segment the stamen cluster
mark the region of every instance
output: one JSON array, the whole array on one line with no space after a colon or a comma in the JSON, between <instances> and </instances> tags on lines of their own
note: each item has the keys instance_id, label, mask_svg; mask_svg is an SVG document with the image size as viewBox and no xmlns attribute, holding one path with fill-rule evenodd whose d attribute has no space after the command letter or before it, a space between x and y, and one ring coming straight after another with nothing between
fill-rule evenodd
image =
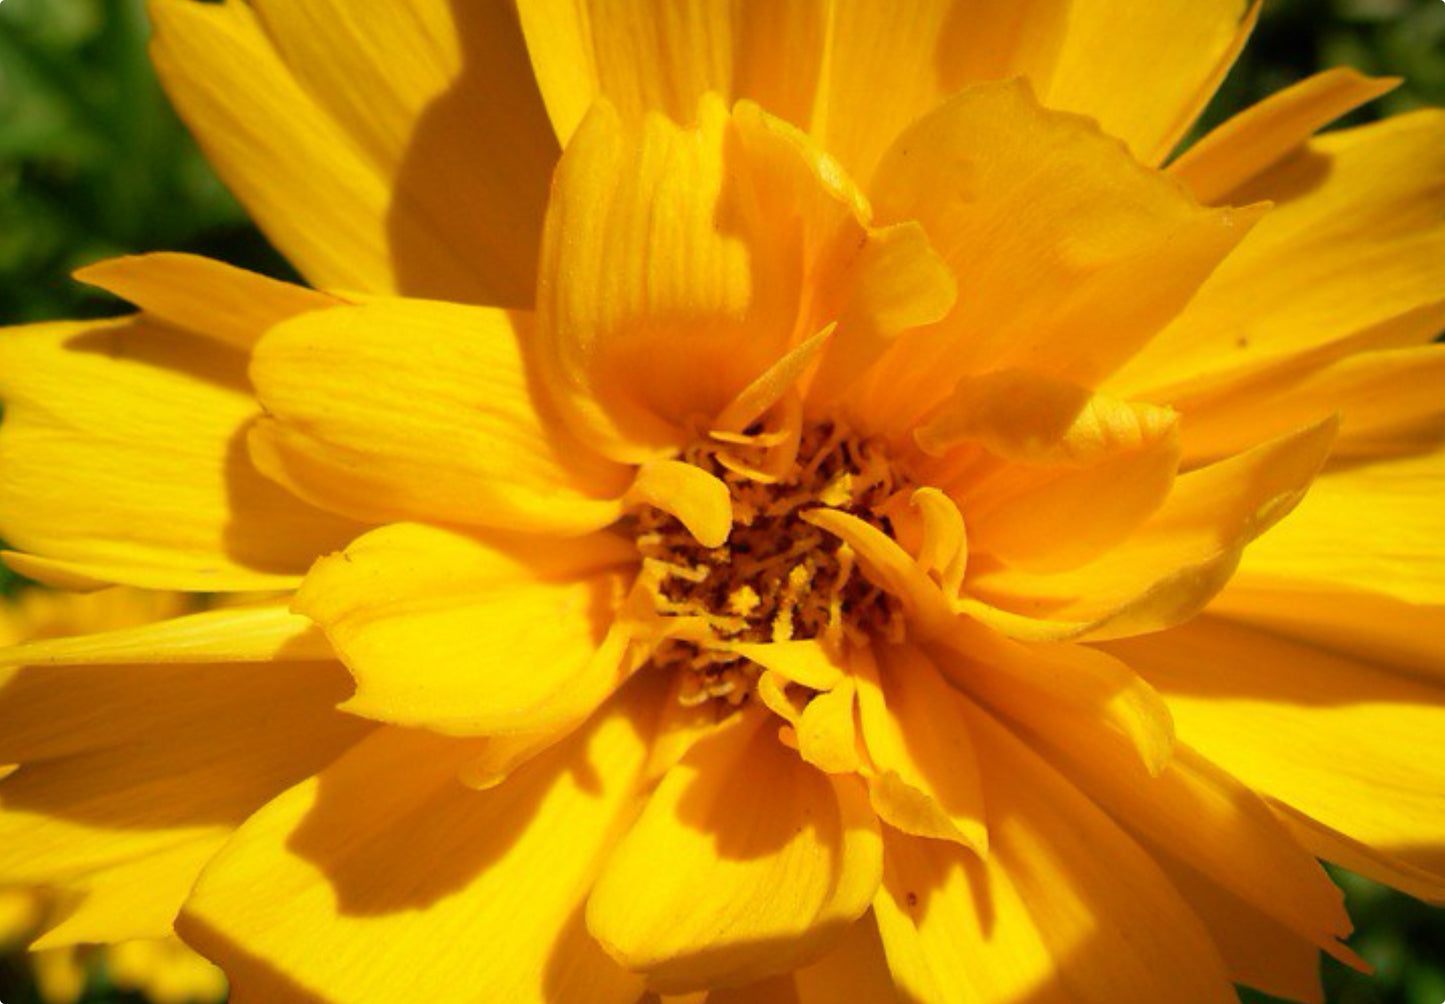
<instances>
[{"instance_id":1,"label":"stamen cluster","mask_svg":"<svg viewBox=\"0 0 1445 1004\"><path fill-rule=\"evenodd\" d=\"M893 528L886 511L904 483L877 443L854 436L832 422L807 427L792 440L758 432L699 443L683 458L723 480L730 490L735 521L728 542L716 548L703 547L674 516L650 507L636 516L636 539L646 573L654 578L657 610L665 616L690 618L695 631L663 642L652 656L655 667L684 673L678 699L689 705L719 698L737 706L747 699L762 669L729 647L729 643L767 643L822 638L836 645L861 643L867 635L902 636L901 612L895 599L861 575L850 546L802 518L808 510L823 507L845 510L892 536ZM769 473L781 450L794 453L782 474Z\"/></svg>"}]
</instances>

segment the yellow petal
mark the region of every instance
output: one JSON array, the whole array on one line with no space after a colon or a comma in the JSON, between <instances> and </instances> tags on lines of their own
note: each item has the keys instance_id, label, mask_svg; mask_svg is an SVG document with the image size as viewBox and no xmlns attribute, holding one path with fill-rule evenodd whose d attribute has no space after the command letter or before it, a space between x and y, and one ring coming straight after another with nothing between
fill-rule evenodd
<instances>
[{"instance_id":1,"label":"yellow petal","mask_svg":"<svg viewBox=\"0 0 1445 1004\"><path fill-rule=\"evenodd\" d=\"M1014 465L1002 471L1003 476L981 484L961 483L953 490L969 515L971 547L980 555L991 555L1010 566L1038 572L1058 571L1078 566L1101 555L1134 532L1165 501L1174 483L1182 453L1177 427L1148 444L1082 467L1022 468ZM1058 533L1059 527L1069 527L1069 533Z\"/></svg>"},{"instance_id":2,"label":"yellow petal","mask_svg":"<svg viewBox=\"0 0 1445 1004\"><path fill-rule=\"evenodd\" d=\"M1261 4L1250 0L1167 0L1123 8L1109 0L1082 0L1071 5L1067 28L1043 101L1049 106L1085 114L1098 120L1106 132L1124 140L1139 160L1155 165L1165 159L1209 101L1253 29Z\"/></svg>"},{"instance_id":3,"label":"yellow petal","mask_svg":"<svg viewBox=\"0 0 1445 1004\"><path fill-rule=\"evenodd\" d=\"M536 531L580 534L617 519L627 471L601 461L567 437L533 396L523 355L530 315L431 302L395 300L310 314L275 328L256 349L250 373L270 419L258 425L250 438L253 455L266 472L322 506L377 522L411 518Z\"/></svg>"},{"instance_id":4,"label":"yellow petal","mask_svg":"<svg viewBox=\"0 0 1445 1004\"><path fill-rule=\"evenodd\" d=\"M861 1004L905 1004L896 989L889 970L875 920L871 915L867 915L851 925L833 950L816 963L796 970L793 975L798 1004L831 1004L844 1000Z\"/></svg>"},{"instance_id":5,"label":"yellow petal","mask_svg":"<svg viewBox=\"0 0 1445 1004\"><path fill-rule=\"evenodd\" d=\"M1234 895L1320 947L1327 948L1348 935L1351 929L1341 894L1310 854L1297 844L1260 797L1184 744L1175 745L1172 760L1152 779L1122 739L1077 718L1071 723L1055 719L1046 729L1034 730L1035 739L1050 751L1054 763L1095 802L1128 829L1231 891Z\"/></svg>"},{"instance_id":6,"label":"yellow petal","mask_svg":"<svg viewBox=\"0 0 1445 1004\"><path fill-rule=\"evenodd\" d=\"M1325 1004L1320 979L1320 947L1186 866L1155 854L1172 882L1205 924L1228 969L1231 980L1290 1001Z\"/></svg>"},{"instance_id":7,"label":"yellow petal","mask_svg":"<svg viewBox=\"0 0 1445 1004\"><path fill-rule=\"evenodd\" d=\"M1090 622L1092 637L1118 637L1160 629L1192 617L1221 589L1236 566L1243 548L1288 514L1299 503L1326 458L1334 438L1336 422L1329 420L1178 478L1163 505L1133 535L1095 561L1058 574L1037 574L1008 570L973 575L971 585L983 600L1016 612L1044 612L1053 620Z\"/></svg>"},{"instance_id":8,"label":"yellow petal","mask_svg":"<svg viewBox=\"0 0 1445 1004\"><path fill-rule=\"evenodd\" d=\"M831 690L844 680L844 671L838 656L818 639L767 643L728 643L727 648L794 683L819 691Z\"/></svg>"},{"instance_id":9,"label":"yellow petal","mask_svg":"<svg viewBox=\"0 0 1445 1004\"><path fill-rule=\"evenodd\" d=\"M1385 672L1366 664L1210 616L1162 635L1113 643L1109 647L1150 680L1168 699L1181 739L1254 789L1358 841L1437 874L1445 875L1445 751L1436 739L1445 727L1445 689Z\"/></svg>"},{"instance_id":10,"label":"yellow petal","mask_svg":"<svg viewBox=\"0 0 1445 1004\"><path fill-rule=\"evenodd\" d=\"M1171 408L1120 400L1058 379L1021 370L1007 369L961 379L942 408L914 436L925 451L938 456L962 442L977 443L1001 459L1030 464L1086 464L1149 445L1168 435L1177 422Z\"/></svg>"},{"instance_id":11,"label":"yellow petal","mask_svg":"<svg viewBox=\"0 0 1445 1004\"><path fill-rule=\"evenodd\" d=\"M615 643L603 645L622 597L621 572L634 555L622 539L601 535L568 541L541 541L529 538L481 538L418 524L396 524L368 533L343 552L318 562L295 599L294 609L318 622L357 680L357 693L345 706L353 713L397 724L421 726L458 735L535 730L572 721L578 710L583 717L617 685L622 654Z\"/></svg>"},{"instance_id":12,"label":"yellow petal","mask_svg":"<svg viewBox=\"0 0 1445 1004\"><path fill-rule=\"evenodd\" d=\"M862 766L861 743L857 720L857 702L855 686L851 678L847 678L830 691L814 696L805 706L795 725L799 753L806 761L829 773L856 773Z\"/></svg>"},{"instance_id":13,"label":"yellow petal","mask_svg":"<svg viewBox=\"0 0 1445 1004\"><path fill-rule=\"evenodd\" d=\"M645 685L618 696L587 727L489 792L472 791L456 781L456 741L419 731L385 728L324 772L273 801L242 828L202 875L179 926L184 937L225 968L240 999L277 1000L300 994L343 1004L388 1004L402 1000L476 999L535 1004L629 1004L642 994L641 981L614 966L591 941L582 925L581 906L604 855L635 808L637 781L647 753L661 692Z\"/></svg>"},{"instance_id":14,"label":"yellow petal","mask_svg":"<svg viewBox=\"0 0 1445 1004\"><path fill-rule=\"evenodd\" d=\"M1343 588L1379 593L1411 604L1445 604L1445 577L1441 573L1441 552L1445 545L1445 507L1440 504L1445 481L1445 449L1428 455L1343 468L1321 477L1293 517L1248 551L1240 569L1254 579L1322 589ZM1366 531L1368 547L1360 535Z\"/></svg>"},{"instance_id":15,"label":"yellow petal","mask_svg":"<svg viewBox=\"0 0 1445 1004\"><path fill-rule=\"evenodd\" d=\"M1439 302L1445 283L1445 223L1439 211L1439 193L1445 185L1445 113L1428 110L1317 137L1230 196L1236 201L1272 200L1274 208L1205 284L1184 312L1109 383L1115 393L1166 400L1233 374L1247 374L1305 353L1429 343L1439 331L1439 323L1411 326L1400 332L1387 323Z\"/></svg>"},{"instance_id":16,"label":"yellow petal","mask_svg":"<svg viewBox=\"0 0 1445 1004\"><path fill-rule=\"evenodd\" d=\"M837 1004L844 1001L859 1004L906 1004L894 986L874 919L867 915L850 926L836 947L819 961L787 975L740 987L717 989L705 995L707 1004ZM662 1004L694 1004L689 998L662 997Z\"/></svg>"},{"instance_id":17,"label":"yellow petal","mask_svg":"<svg viewBox=\"0 0 1445 1004\"><path fill-rule=\"evenodd\" d=\"M833 159L803 133L745 101L729 114L715 94L700 103L697 126L684 129L656 114L630 124L607 103L599 103L578 130L559 166L544 244L538 300L538 362L541 379L575 434L607 456L631 463L671 456L695 438L698 426L732 431L746 413L777 400L790 378L807 366L810 349L798 347L838 323L819 369L834 394L849 383L859 367L903 328L933 320L953 301L953 283L915 225L878 231L869 228L867 202Z\"/></svg>"},{"instance_id":18,"label":"yellow petal","mask_svg":"<svg viewBox=\"0 0 1445 1004\"><path fill-rule=\"evenodd\" d=\"M1159 774L1172 757L1174 741L1173 721L1162 698L1121 661L1091 647L1065 644L1024 644L999 635L962 617L932 648L934 663L950 681L1001 716L1046 735L1084 721L1108 729L1128 739L1151 776Z\"/></svg>"},{"instance_id":19,"label":"yellow petal","mask_svg":"<svg viewBox=\"0 0 1445 1004\"><path fill-rule=\"evenodd\" d=\"M808 404L817 410L833 403L848 408L850 392L901 332L943 320L957 299L957 284L948 267L930 245L927 234L917 223L911 221L868 230L860 251L835 280L845 287L848 295L837 305L838 335L808 387ZM850 416L858 429L866 434L873 429L873 416L857 410Z\"/></svg>"},{"instance_id":20,"label":"yellow petal","mask_svg":"<svg viewBox=\"0 0 1445 1004\"><path fill-rule=\"evenodd\" d=\"M1291 585L1241 574L1211 603L1210 611L1311 645L1439 683L1445 683L1445 634L1437 629L1445 620L1445 606L1412 604L1387 596L1351 588L1317 590L1307 583Z\"/></svg>"},{"instance_id":21,"label":"yellow petal","mask_svg":"<svg viewBox=\"0 0 1445 1004\"><path fill-rule=\"evenodd\" d=\"M910 505L919 512L923 523L919 562L926 569L935 573L945 597L957 597L966 572L969 545L966 528L957 506L945 493L933 488L926 487L915 490L910 499Z\"/></svg>"},{"instance_id":22,"label":"yellow petal","mask_svg":"<svg viewBox=\"0 0 1445 1004\"><path fill-rule=\"evenodd\" d=\"M984 796L963 697L948 686L930 660L915 647L888 647L878 649L878 666L862 661L857 677L860 716L865 744L879 775L869 779L870 800L880 817L892 826L909 834L958 842L981 855L987 855L989 843Z\"/></svg>"},{"instance_id":23,"label":"yellow petal","mask_svg":"<svg viewBox=\"0 0 1445 1004\"><path fill-rule=\"evenodd\" d=\"M1423 423L1435 430L1445 419L1445 346L1429 345L1356 354L1322 366L1281 367L1253 378L1174 402L1181 413L1186 455L1196 467L1199 461L1230 453L1338 412L1342 421L1334 457L1375 454L1382 439L1387 441L1394 430Z\"/></svg>"},{"instance_id":24,"label":"yellow petal","mask_svg":"<svg viewBox=\"0 0 1445 1004\"><path fill-rule=\"evenodd\" d=\"M419 4L377 3L358 8L327 1L201 7L186 0L163 0L150 10L157 32L152 52L162 81L216 169L279 249L315 286L434 297L520 307L530 305L546 182L558 151L529 73L519 32L507 6L488 3L461 15L440 0Z\"/></svg>"},{"instance_id":25,"label":"yellow petal","mask_svg":"<svg viewBox=\"0 0 1445 1004\"><path fill-rule=\"evenodd\" d=\"M869 379L869 406L907 429L964 375L1012 367L1059 375L1088 387L1129 358L1180 310L1207 276L1244 236L1258 211L1201 208L1175 184L1135 162L1089 120L1042 109L1023 84L1012 82L971 86L919 121L898 138L880 167L873 194L879 223L918 219L964 292L951 314L939 324L900 339ZM1151 295L1137 295L1142 283Z\"/></svg>"},{"instance_id":26,"label":"yellow petal","mask_svg":"<svg viewBox=\"0 0 1445 1004\"><path fill-rule=\"evenodd\" d=\"M114 321L59 323L9 329L0 334L0 394L6 409L0 436L0 527L9 544L62 564L69 573L148 587L214 591L275 589L293 585L315 557L346 542L360 527L312 508L262 477L248 461L238 439L257 410L246 385L244 354L217 342L182 333L141 317Z\"/></svg>"},{"instance_id":27,"label":"yellow petal","mask_svg":"<svg viewBox=\"0 0 1445 1004\"><path fill-rule=\"evenodd\" d=\"M947 843L887 834L884 887L874 905L890 966L902 990L926 1004L963 999L1000 1004L1023 1000L1156 1001L1231 1003L1237 1000L1221 962L1202 924L1150 857L1097 808L1024 745L980 714L974 726L990 804L991 854L984 862Z\"/></svg>"},{"instance_id":28,"label":"yellow petal","mask_svg":"<svg viewBox=\"0 0 1445 1004\"><path fill-rule=\"evenodd\" d=\"M881 851L877 824L858 780L822 774L779 743L765 713L743 713L694 747L665 777L638 820L610 858L588 903L588 927L610 954L628 968L647 974L652 985L670 993L723 983L745 983L791 969L820 955L865 911L880 879Z\"/></svg>"},{"instance_id":29,"label":"yellow petal","mask_svg":"<svg viewBox=\"0 0 1445 1004\"><path fill-rule=\"evenodd\" d=\"M772 112L801 125L811 104L825 28L826 9L820 2L739 5L712 0L684 5L647 0L614 7L587 0L538 0L518 7L538 80L558 135L566 144L595 98L606 97L628 120L638 120L648 111L660 112L683 124L692 121L702 94L714 90L729 99L752 98Z\"/></svg>"},{"instance_id":30,"label":"yellow petal","mask_svg":"<svg viewBox=\"0 0 1445 1004\"><path fill-rule=\"evenodd\" d=\"M797 384L799 379L831 339L836 329L836 325L830 325L788 352L739 393L714 421L714 432L727 433L741 433L782 399Z\"/></svg>"},{"instance_id":31,"label":"yellow petal","mask_svg":"<svg viewBox=\"0 0 1445 1004\"><path fill-rule=\"evenodd\" d=\"M947 0L919 0L885 7L871 4L837 4L832 7L823 69L811 127L859 179L867 182L892 138L959 88L977 81L1027 77L1037 89L1045 85L1067 31L1068 11L1056 3L1028 0L971 2L965 5Z\"/></svg>"},{"instance_id":32,"label":"yellow petal","mask_svg":"<svg viewBox=\"0 0 1445 1004\"><path fill-rule=\"evenodd\" d=\"M549 178L559 150L533 77L514 10L505 2L459 6L442 0L384 0L359 6L337 0L261 0L253 6L289 71L374 165L392 192L388 226L398 288L412 294L519 307L531 306L535 286L535 266ZM414 216L416 236L444 248L467 270L466 285L449 285L422 272L426 255L437 253L408 239L400 219Z\"/></svg>"},{"instance_id":33,"label":"yellow petal","mask_svg":"<svg viewBox=\"0 0 1445 1004\"><path fill-rule=\"evenodd\" d=\"M285 602L208 611L145 625L67 637L39 640L0 650L0 668L23 665L68 665L278 661L324 661L332 658L330 647L311 622L290 612Z\"/></svg>"},{"instance_id":34,"label":"yellow petal","mask_svg":"<svg viewBox=\"0 0 1445 1004\"><path fill-rule=\"evenodd\" d=\"M1392 854L1384 852L1353 839L1285 805L1275 803L1276 811L1300 843L1321 859L1334 862L1349 870L1436 906L1445 906L1445 870L1438 868L1430 872Z\"/></svg>"},{"instance_id":35,"label":"yellow petal","mask_svg":"<svg viewBox=\"0 0 1445 1004\"><path fill-rule=\"evenodd\" d=\"M658 460L642 463L626 497L629 502L651 505L676 517L703 547L718 548L725 543L732 527L733 519L730 490L722 480L693 464L670 460Z\"/></svg>"},{"instance_id":36,"label":"yellow petal","mask_svg":"<svg viewBox=\"0 0 1445 1004\"><path fill-rule=\"evenodd\" d=\"M540 373L573 429L589 444L615 459L638 461L672 453L690 438L683 426L689 416L714 417L784 350L791 330L776 301L787 277L762 268L745 236L736 232L740 209L735 175L729 175L723 154L730 119L716 100L703 102L699 128L687 131L654 116L630 132L609 105L597 105L572 140L558 168L549 209L538 296Z\"/></svg>"},{"instance_id":37,"label":"yellow petal","mask_svg":"<svg viewBox=\"0 0 1445 1004\"><path fill-rule=\"evenodd\" d=\"M109 259L83 268L74 277L127 300L153 318L242 349L250 349L270 327L293 316L337 305L337 298L195 255L161 253Z\"/></svg>"},{"instance_id":38,"label":"yellow petal","mask_svg":"<svg viewBox=\"0 0 1445 1004\"><path fill-rule=\"evenodd\" d=\"M1341 116L1393 90L1399 83L1398 78L1369 78L1346 66L1320 72L1276 93L1222 123L1170 164L1168 171L1203 203L1218 204L1228 201L1231 192L1282 160L1319 130Z\"/></svg>"},{"instance_id":39,"label":"yellow petal","mask_svg":"<svg viewBox=\"0 0 1445 1004\"><path fill-rule=\"evenodd\" d=\"M268 800L325 765L368 732L370 725L332 710L348 689L345 673L336 663L288 663L119 666L44 666L5 671L0 692L0 761L22 765L0 784L0 871L12 882L71 890L85 895L50 938L50 944L162 936L168 929L195 875L235 827Z\"/></svg>"},{"instance_id":40,"label":"yellow petal","mask_svg":"<svg viewBox=\"0 0 1445 1004\"><path fill-rule=\"evenodd\" d=\"M918 562L891 537L863 519L840 510L816 508L803 511L800 518L840 538L856 553L859 563L872 581L901 600L914 626L924 637L943 629L951 621L952 609L938 586Z\"/></svg>"}]
</instances>

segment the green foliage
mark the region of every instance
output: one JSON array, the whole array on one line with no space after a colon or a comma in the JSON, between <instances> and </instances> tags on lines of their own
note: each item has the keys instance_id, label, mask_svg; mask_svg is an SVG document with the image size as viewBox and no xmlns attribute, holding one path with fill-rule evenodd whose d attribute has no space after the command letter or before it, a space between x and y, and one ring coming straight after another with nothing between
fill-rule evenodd
<instances>
[{"instance_id":1,"label":"green foliage","mask_svg":"<svg viewBox=\"0 0 1445 1004\"><path fill-rule=\"evenodd\" d=\"M65 316L91 316L116 312L114 301L67 278L71 270L99 258L161 249L198 251L274 272L285 267L249 225L243 211L220 184L163 97L146 56L147 24L143 0L10 0L0 6L0 196L0 317L9 323Z\"/></svg>"}]
</instances>

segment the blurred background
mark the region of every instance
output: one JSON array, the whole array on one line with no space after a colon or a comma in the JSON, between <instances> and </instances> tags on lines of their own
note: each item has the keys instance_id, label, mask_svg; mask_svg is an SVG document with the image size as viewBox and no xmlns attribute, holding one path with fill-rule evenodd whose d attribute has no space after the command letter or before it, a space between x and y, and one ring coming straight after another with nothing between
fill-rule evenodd
<instances>
[{"instance_id":1,"label":"blurred background","mask_svg":"<svg viewBox=\"0 0 1445 1004\"><path fill-rule=\"evenodd\" d=\"M124 309L112 299L66 278L73 269L103 257L160 250L192 251L282 278L295 278L214 176L161 94L147 61L144 0L5 0L0 3L0 323L113 314ZM1350 124L1424 105L1445 105L1445 0L1266 0L1264 16L1251 45L1205 117L1201 129L1321 68L1348 64L1368 73L1403 76L1403 87L1348 120ZM217 1001L221 992L213 980L173 960L165 943L120 952L52 955L35 962L14 947L15 918L33 906L0 892L0 1000L7 1004ZM1367 978L1326 959L1325 979L1332 1004L1442 1004L1445 1000L1445 910L1435 910L1345 873L1336 873L1359 929L1350 943L1377 971ZM11 602L32 587L0 572L0 591ZM1245 991L1246 1004L1271 1000Z\"/></svg>"}]
</instances>

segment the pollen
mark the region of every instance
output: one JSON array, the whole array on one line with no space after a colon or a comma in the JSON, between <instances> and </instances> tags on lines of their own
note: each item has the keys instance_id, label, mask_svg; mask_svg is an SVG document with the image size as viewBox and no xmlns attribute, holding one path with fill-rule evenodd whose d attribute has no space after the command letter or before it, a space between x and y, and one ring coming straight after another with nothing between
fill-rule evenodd
<instances>
[{"instance_id":1,"label":"pollen","mask_svg":"<svg viewBox=\"0 0 1445 1004\"><path fill-rule=\"evenodd\" d=\"M835 646L859 645L871 636L900 640L905 624L896 599L864 578L848 544L801 518L807 510L824 507L847 511L892 536L894 527L886 514L911 484L889 461L880 444L851 434L835 423L819 423L794 436L762 432L710 437L686 451L683 458L723 480L730 490L735 522L727 543L714 549L702 546L675 517L649 506L634 516L636 540L645 572L652 580L657 611L665 617L679 618L677 634L661 643L652 656L653 666L682 674L677 699L690 706L716 699L735 706L749 700L762 669L729 647L734 643L765 643L821 638Z\"/></svg>"}]
</instances>

